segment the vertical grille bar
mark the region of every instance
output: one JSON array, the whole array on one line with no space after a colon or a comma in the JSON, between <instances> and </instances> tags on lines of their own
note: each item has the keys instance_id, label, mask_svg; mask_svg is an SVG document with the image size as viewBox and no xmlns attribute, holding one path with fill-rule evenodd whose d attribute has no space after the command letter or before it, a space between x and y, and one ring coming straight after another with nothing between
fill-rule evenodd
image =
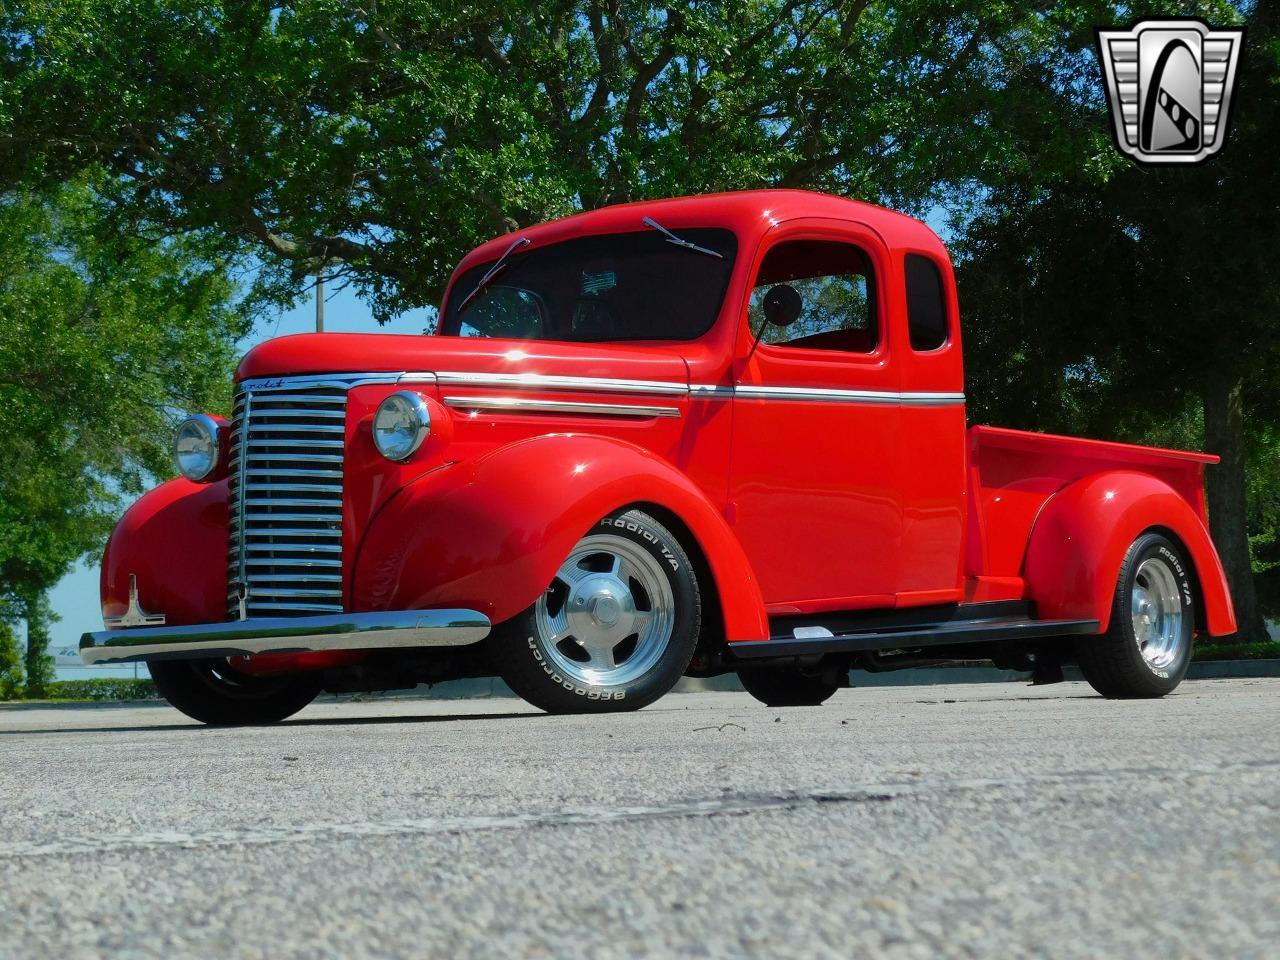
<instances>
[{"instance_id":1,"label":"vertical grille bar","mask_svg":"<svg viewBox=\"0 0 1280 960\"><path fill-rule=\"evenodd\" d=\"M272 386L241 390L236 400L232 424L230 478L230 538L228 612L232 619L241 617L240 588L245 589L244 612L246 616L293 616L342 611L342 521L346 386L337 384L309 385L272 381Z\"/></svg>"}]
</instances>

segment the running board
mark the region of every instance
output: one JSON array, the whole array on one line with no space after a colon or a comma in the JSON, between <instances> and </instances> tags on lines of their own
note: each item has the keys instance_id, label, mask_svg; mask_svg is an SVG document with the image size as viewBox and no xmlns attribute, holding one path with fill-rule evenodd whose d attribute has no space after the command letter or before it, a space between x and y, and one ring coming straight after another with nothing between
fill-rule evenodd
<instances>
[{"instance_id":1,"label":"running board","mask_svg":"<svg viewBox=\"0 0 1280 960\"><path fill-rule=\"evenodd\" d=\"M735 658L748 659L903 649L971 643L1036 640L1099 633L1100 623L1096 620L1038 620L1025 617L1004 616L949 620L913 625L883 626L878 628L836 633L821 625L795 626L789 635L775 636L766 641L741 641L728 644L731 653Z\"/></svg>"}]
</instances>

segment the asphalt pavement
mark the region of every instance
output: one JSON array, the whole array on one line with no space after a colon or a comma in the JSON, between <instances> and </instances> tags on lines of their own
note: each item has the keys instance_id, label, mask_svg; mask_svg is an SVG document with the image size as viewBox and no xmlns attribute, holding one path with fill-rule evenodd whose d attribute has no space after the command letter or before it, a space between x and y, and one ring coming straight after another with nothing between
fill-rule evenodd
<instances>
[{"instance_id":1,"label":"asphalt pavement","mask_svg":"<svg viewBox=\"0 0 1280 960\"><path fill-rule=\"evenodd\" d=\"M1013 684L851 689L819 709L773 710L737 693L676 694L635 715L549 718L512 700L323 702L275 728L201 729L165 706L0 708L0 958L344 958L883 957L1274 957L1280 940L1280 679L1192 681L1164 701L1105 702L1080 683L1034 688Z\"/></svg>"}]
</instances>

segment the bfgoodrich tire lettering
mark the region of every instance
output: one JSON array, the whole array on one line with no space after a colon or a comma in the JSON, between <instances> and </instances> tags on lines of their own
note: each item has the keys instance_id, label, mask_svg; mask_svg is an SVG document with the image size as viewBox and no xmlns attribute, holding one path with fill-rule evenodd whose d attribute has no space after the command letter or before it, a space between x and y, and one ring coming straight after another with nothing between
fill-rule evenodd
<instances>
[{"instance_id":1,"label":"bfgoodrich tire lettering","mask_svg":"<svg viewBox=\"0 0 1280 960\"><path fill-rule=\"evenodd\" d=\"M1149 533L1140 536L1131 546L1122 565L1116 585L1108 630L1103 636L1078 638L1076 645L1077 657L1084 677L1102 695L1114 698L1157 698L1174 690L1185 676L1191 660L1195 614L1190 562L1180 547L1161 534Z\"/></svg>"},{"instance_id":2,"label":"bfgoodrich tire lettering","mask_svg":"<svg viewBox=\"0 0 1280 960\"><path fill-rule=\"evenodd\" d=\"M603 518L573 549L544 596L522 613L495 628L485 643L496 671L513 690L530 703L552 713L608 712L639 709L667 693L689 666L701 628L700 587L688 557L679 540L656 519L640 511L632 510Z\"/></svg>"}]
</instances>

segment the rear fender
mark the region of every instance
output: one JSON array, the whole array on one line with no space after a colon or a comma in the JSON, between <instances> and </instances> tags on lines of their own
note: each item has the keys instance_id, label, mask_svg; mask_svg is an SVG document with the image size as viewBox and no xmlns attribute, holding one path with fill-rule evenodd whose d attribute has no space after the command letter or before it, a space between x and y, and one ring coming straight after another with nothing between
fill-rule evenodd
<instances>
[{"instance_id":1,"label":"rear fender","mask_svg":"<svg viewBox=\"0 0 1280 960\"><path fill-rule=\"evenodd\" d=\"M499 624L528 607L544 592L573 546L605 517L626 506L654 504L675 514L688 528L707 561L722 607L728 640L767 639L768 624L758 583L749 562L720 512L684 474L654 454L623 441L589 435L553 434L515 442L470 461L445 465L415 480L389 499L370 524L355 561L351 592L355 610L458 607L480 611Z\"/></svg>"},{"instance_id":2,"label":"rear fender","mask_svg":"<svg viewBox=\"0 0 1280 960\"><path fill-rule=\"evenodd\" d=\"M1215 636L1234 633L1236 624L1223 568L1204 524L1184 498L1163 481L1148 474L1131 471L1110 471L1079 479L1063 488L1044 505L1032 529L1024 569L1029 596L1036 604L1037 616L1048 619L1095 619L1107 630L1115 587L1124 556L1137 537L1149 530L1165 532L1181 543L1190 556L1201 599L1200 628Z\"/></svg>"}]
</instances>

